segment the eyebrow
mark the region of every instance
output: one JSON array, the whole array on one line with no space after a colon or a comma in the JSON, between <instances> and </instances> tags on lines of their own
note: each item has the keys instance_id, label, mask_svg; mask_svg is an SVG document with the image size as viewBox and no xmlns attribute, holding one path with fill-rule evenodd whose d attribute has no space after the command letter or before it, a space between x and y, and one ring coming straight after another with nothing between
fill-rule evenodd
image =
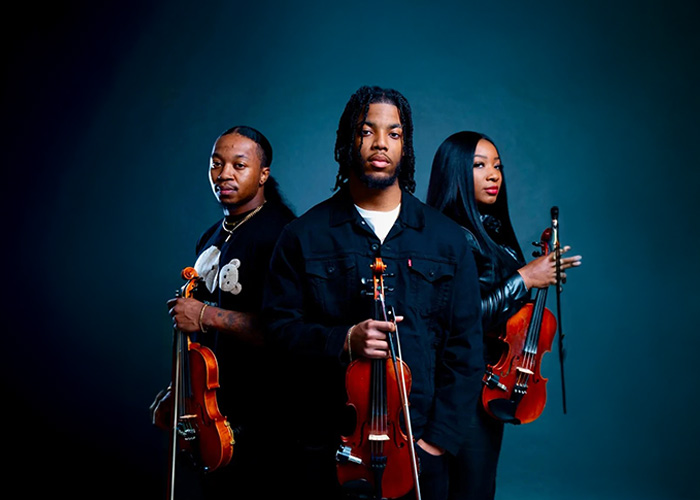
<instances>
[{"instance_id":1,"label":"eyebrow","mask_svg":"<svg viewBox=\"0 0 700 500\"><path fill-rule=\"evenodd\" d=\"M475 152L474 157L477 157L484 158L488 159L488 156L484 155L476 154ZM501 157L497 156L493 159L498 160L500 160L500 158Z\"/></svg>"},{"instance_id":2,"label":"eyebrow","mask_svg":"<svg viewBox=\"0 0 700 500\"><path fill-rule=\"evenodd\" d=\"M244 154L238 154L233 157L235 158L241 158L248 159L248 156ZM213 153L212 154L212 158L216 157L224 159L222 158L224 157L220 154L216 152L215 152Z\"/></svg>"},{"instance_id":3,"label":"eyebrow","mask_svg":"<svg viewBox=\"0 0 700 500\"><path fill-rule=\"evenodd\" d=\"M360 122L359 126L367 125L371 127L375 127L377 125L376 124L370 121L365 120L362 122ZM402 125L399 123L395 123L397 124L392 124L387 128L391 129L398 128L402 128Z\"/></svg>"}]
</instances>

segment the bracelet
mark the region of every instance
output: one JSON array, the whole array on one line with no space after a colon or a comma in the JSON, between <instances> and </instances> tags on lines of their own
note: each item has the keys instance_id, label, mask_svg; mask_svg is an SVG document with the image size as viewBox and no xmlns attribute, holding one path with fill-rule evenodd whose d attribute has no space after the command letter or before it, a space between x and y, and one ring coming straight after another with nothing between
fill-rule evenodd
<instances>
[{"instance_id":1,"label":"bracelet","mask_svg":"<svg viewBox=\"0 0 700 500\"><path fill-rule=\"evenodd\" d=\"M209 306L205 302L200 310L198 322L199 326L201 332L205 333L207 332L207 328L205 328L202 322L205 309Z\"/></svg>"},{"instance_id":2,"label":"bracelet","mask_svg":"<svg viewBox=\"0 0 700 500\"><path fill-rule=\"evenodd\" d=\"M351 337L352 329L357 325L352 325L348 330L346 338L349 360L352 361L351 339Z\"/></svg>"}]
</instances>

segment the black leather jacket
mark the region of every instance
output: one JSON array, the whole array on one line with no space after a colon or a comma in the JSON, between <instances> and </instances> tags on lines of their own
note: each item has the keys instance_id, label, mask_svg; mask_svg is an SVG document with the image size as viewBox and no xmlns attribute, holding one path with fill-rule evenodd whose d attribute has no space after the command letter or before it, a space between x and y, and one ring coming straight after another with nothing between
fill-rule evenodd
<instances>
[{"instance_id":1,"label":"black leather jacket","mask_svg":"<svg viewBox=\"0 0 700 500\"><path fill-rule=\"evenodd\" d=\"M503 331L506 321L526 303L530 295L522 277L516 270L524 265L510 249L503 247L513 258L512 265L505 269L496 269L488 257L486 250L482 248L475 236L465 228L465 235L472 249L478 271L481 296L482 325L485 337L485 353L488 364L497 361L501 351L501 343L496 340L499 334Z\"/></svg>"}]
</instances>

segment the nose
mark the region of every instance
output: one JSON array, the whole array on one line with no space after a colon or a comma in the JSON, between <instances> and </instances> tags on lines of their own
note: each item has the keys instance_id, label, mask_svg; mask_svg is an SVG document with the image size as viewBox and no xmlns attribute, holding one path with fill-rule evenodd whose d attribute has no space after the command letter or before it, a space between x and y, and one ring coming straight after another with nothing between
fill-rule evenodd
<instances>
[{"instance_id":1,"label":"nose","mask_svg":"<svg viewBox=\"0 0 700 500\"><path fill-rule=\"evenodd\" d=\"M501 179L501 174L500 170L499 170L494 167L490 167L487 173L487 180L494 181L492 182L496 182Z\"/></svg>"},{"instance_id":2,"label":"nose","mask_svg":"<svg viewBox=\"0 0 700 500\"><path fill-rule=\"evenodd\" d=\"M225 163L223 167L219 173L217 177L217 180L226 180L233 179L234 177L234 172L235 170L231 164L227 163Z\"/></svg>"},{"instance_id":3,"label":"nose","mask_svg":"<svg viewBox=\"0 0 700 500\"><path fill-rule=\"evenodd\" d=\"M386 134L382 133L376 133L373 137L373 141L372 148L378 150L387 150L388 148L387 143L388 145L388 138Z\"/></svg>"}]
</instances>

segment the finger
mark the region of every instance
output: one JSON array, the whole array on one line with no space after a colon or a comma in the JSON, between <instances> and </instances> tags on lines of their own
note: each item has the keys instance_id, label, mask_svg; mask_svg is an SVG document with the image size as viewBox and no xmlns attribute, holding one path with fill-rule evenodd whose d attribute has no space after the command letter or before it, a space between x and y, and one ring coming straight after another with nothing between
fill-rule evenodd
<instances>
[{"instance_id":1,"label":"finger","mask_svg":"<svg viewBox=\"0 0 700 500\"><path fill-rule=\"evenodd\" d=\"M379 350L368 350L365 352L365 356L369 358L378 359L383 359L388 357L388 352Z\"/></svg>"},{"instance_id":2,"label":"finger","mask_svg":"<svg viewBox=\"0 0 700 500\"><path fill-rule=\"evenodd\" d=\"M394 331L395 327L393 322L385 321L380 321L376 320L378 321L374 321L370 324L370 328L374 329L381 332L390 332Z\"/></svg>"},{"instance_id":3,"label":"finger","mask_svg":"<svg viewBox=\"0 0 700 500\"><path fill-rule=\"evenodd\" d=\"M387 337L387 333L383 331L377 330L369 330L366 337L368 341L385 341Z\"/></svg>"},{"instance_id":4,"label":"finger","mask_svg":"<svg viewBox=\"0 0 700 500\"><path fill-rule=\"evenodd\" d=\"M375 339L371 339L367 341L366 345L367 349L375 350L380 351L388 351L388 344L389 343L384 340Z\"/></svg>"}]
</instances>

